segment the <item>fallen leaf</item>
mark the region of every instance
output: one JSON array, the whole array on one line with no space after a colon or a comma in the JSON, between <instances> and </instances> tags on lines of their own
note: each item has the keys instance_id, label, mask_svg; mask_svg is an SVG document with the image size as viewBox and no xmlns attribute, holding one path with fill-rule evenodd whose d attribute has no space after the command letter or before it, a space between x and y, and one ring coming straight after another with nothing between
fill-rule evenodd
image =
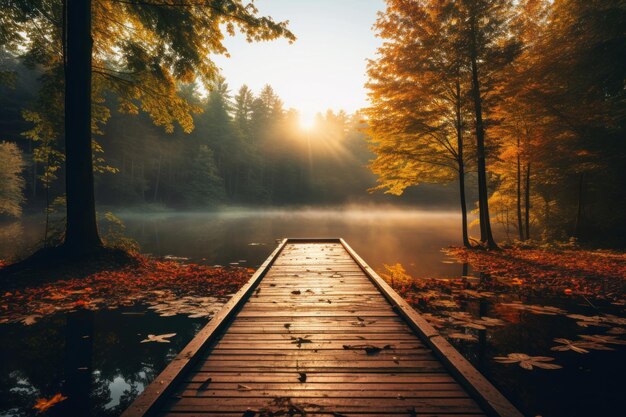
<instances>
[{"instance_id":1,"label":"fallen leaf","mask_svg":"<svg viewBox=\"0 0 626 417\"><path fill-rule=\"evenodd\" d=\"M460 333L452 333L447 335L449 336L447 337L454 339L464 340L473 341L477 341L478 339L474 336L470 334Z\"/></svg>"},{"instance_id":2,"label":"fallen leaf","mask_svg":"<svg viewBox=\"0 0 626 417\"><path fill-rule=\"evenodd\" d=\"M43 398L37 399L36 403L33 408L36 409L38 414L46 411L58 403L68 399L60 393L57 393L49 399Z\"/></svg>"},{"instance_id":3,"label":"fallen leaf","mask_svg":"<svg viewBox=\"0 0 626 417\"><path fill-rule=\"evenodd\" d=\"M141 341L140 343L156 342L161 343L170 343L168 339L176 335L176 333L168 333L170 334L166 334L158 335L148 334L147 338Z\"/></svg>"},{"instance_id":4,"label":"fallen leaf","mask_svg":"<svg viewBox=\"0 0 626 417\"><path fill-rule=\"evenodd\" d=\"M505 364L518 363L520 367L527 370L531 370L535 367L545 369L559 369L563 366L549 363L545 363L555 360L551 357L539 356L530 356L526 354L520 353L511 353L504 357L494 357L496 362Z\"/></svg>"},{"instance_id":5,"label":"fallen leaf","mask_svg":"<svg viewBox=\"0 0 626 417\"><path fill-rule=\"evenodd\" d=\"M365 351L367 355L374 355L378 353L383 350L391 349L393 347L390 345L386 345L382 348L377 346L371 345L342 345L343 349L348 350L363 350Z\"/></svg>"},{"instance_id":6,"label":"fallen leaf","mask_svg":"<svg viewBox=\"0 0 626 417\"><path fill-rule=\"evenodd\" d=\"M312 343L312 341L306 336L304 337L292 337L292 344L296 344L300 348L302 344L307 343Z\"/></svg>"},{"instance_id":7,"label":"fallen leaf","mask_svg":"<svg viewBox=\"0 0 626 417\"><path fill-rule=\"evenodd\" d=\"M212 381L212 379L213 378L209 377L203 382L202 382L198 389L199 390L206 390L208 386Z\"/></svg>"}]
</instances>

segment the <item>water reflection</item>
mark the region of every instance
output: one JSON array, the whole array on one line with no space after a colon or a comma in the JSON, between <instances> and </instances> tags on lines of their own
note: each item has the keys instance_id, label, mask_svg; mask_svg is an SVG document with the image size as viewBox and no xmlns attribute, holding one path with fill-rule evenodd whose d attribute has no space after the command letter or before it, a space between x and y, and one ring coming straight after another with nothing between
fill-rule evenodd
<instances>
[{"instance_id":1,"label":"water reflection","mask_svg":"<svg viewBox=\"0 0 626 417\"><path fill-rule=\"evenodd\" d=\"M241 265L258 266L269 255L275 246L276 239L287 237L343 237L374 269L382 268L383 264L402 263L409 272L417 276L458 276L458 268L451 263L441 263L447 260L439 250L443 247L460 244L460 215L455 211L435 211L402 209L391 207L357 207L341 209L255 210L236 209L214 212L177 212L149 213L129 211L113 211L125 223L128 236L138 241L143 251L160 256L170 255L187 258L208 264L228 265L232 262L247 261ZM43 235L43 224L40 218L26 217L17 226L21 230L12 239L0 239L0 259L11 258L33 246Z\"/></svg>"},{"instance_id":2,"label":"water reflection","mask_svg":"<svg viewBox=\"0 0 626 417\"><path fill-rule=\"evenodd\" d=\"M418 275L455 276L459 273L454 265L441 263L446 259L439 249L452 244L459 244L459 227L460 217L454 212L427 211L371 208L360 208L348 210L303 210L299 211L279 210L254 211L236 210L226 212L147 215L124 213L119 214L126 224L129 235L139 241L144 251L160 255L183 256L211 264L224 264L246 260L248 265L257 266L266 258L275 245L275 240L285 237L342 237L375 268L381 268L384 263L402 262L409 272Z\"/></svg>"},{"instance_id":3,"label":"water reflection","mask_svg":"<svg viewBox=\"0 0 626 417\"><path fill-rule=\"evenodd\" d=\"M144 251L160 256L170 255L208 264L258 266L275 247L275 240L284 237L343 237L372 266L381 272L386 265L401 264L407 274L416 277L455 278L465 277L481 289L480 293L469 293L452 303L451 291L434 288L444 295L437 306L416 302L418 308L445 322L452 312L457 313L456 325L441 328L448 333L454 331L470 336L466 339L451 338L456 347L508 396L530 415L562 417L620 415L615 411L626 409L622 381L626 366L623 346L613 346L614 351L593 351L583 355L572 351L554 352L554 338L576 339L581 335L603 334L609 329L603 323L584 318L599 314L594 308L573 299L551 298L540 294L522 295L509 285L509 290L498 287L493 277L449 261L441 252L442 247L459 243L459 216L450 212L359 208L351 210L257 211L238 210L210 213L117 213L125 222L128 234L140 243ZM68 400L63 406L89 411L96 416L118 416L143 389L207 321L207 317L194 319L182 314L167 316L168 303L156 311L147 309L148 305L96 311L89 319L58 314L46 316L31 326L14 323L0 325L0 393L0 415L30 416L35 399L73 390L78 398L91 385L88 404ZM43 229L37 221L28 219L11 226L0 243L0 258L5 258L33 244ZM552 356L563 369L527 371L516 364L499 364L492 358L521 352L533 356ZM139 343L149 334L174 333L171 343ZM602 311L624 317L623 308L611 306ZM71 354L73 343L84 348L85 356ZM473 320L475 327L458 326ZM525 308L516 307L512 302L521 302ZM486 323L485 318L502 321ZM578 320L567 314L579 314Z\"/></svg>"},{"instance_id":4,"label":"water reflection","mask_svg":"<svg viewBox=\"0 0 626 417\"><path fill-rule=\"evenodd\" d=\"M37 414L33 407L37 398L49 398L60 391L68 398L49 410L47 415L68 416L118 416L184 346L207 321L206 319L191 319L183 315L163 317L151 312L145 312L145 306L92 312L85 310L46 317L31 326L24 326L20 324L7 324L0 326L0 355L3 359L0 366L0 416L32 416ZM148 334L160 334L176 332L170 343L139 343Z\"/></svg>"}]
</instances>

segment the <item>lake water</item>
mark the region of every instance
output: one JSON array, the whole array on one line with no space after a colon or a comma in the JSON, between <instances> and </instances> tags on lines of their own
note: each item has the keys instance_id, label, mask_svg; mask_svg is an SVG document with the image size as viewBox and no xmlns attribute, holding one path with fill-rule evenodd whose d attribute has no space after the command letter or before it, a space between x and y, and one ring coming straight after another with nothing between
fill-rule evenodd
<instances>
[{"instance_id":1,"label":"lake water","mask_svg":"<svg viewBox=\"0 0 626 417\"><path fill-rule=\"evenodd\" d=\"M460 216L455 212L404 210L391 207L372 207L341 210L270 210L257 212L243 209L212 213L116 213L126 224L128 235L139 242L144 252L159 256L184 258L210 265L258 266L276 246L276 240L286 237L343 237L375 270L384 271L384 265L400 264L414 277L443 279L471 275L483 280L479 273L452 262L441 251L442 247L460 244ZM596 323L583 327L567 315L576 314L591 317L599 313L588 305L538 295L522 297L513 292L493 298L470 300L462 303L457 313L477 318L486 317L502 320L501 325L461 330L473 340L451 339L455 346L527 414L558 417L619 415L625 408L623 376L626 372L626 349L618 343L610 344L611 350L592 350L587 354L551 351L555 338L576 339L580 334L593 336L610 328L624 329L616 324ZM117 416L126 407L208 320L204 318L190 318L184 315L163 316L143 304L115 309L90 312L87 319L63 313L49 315L30 325L14 323L0 325L0 357L0 416L28 416L37 414L32 408L36 398L48 398L69 385L63 382L68 368L76 365L68 354L68 339L73 333L90 331L93 340L90 353L91 373L84 384L75 384L75 395L90 393L86 410L94 416ZM41 238L41 222L30 220L6 226L0 233L0 258L12 257ZM501 364L492 359L512 353L554 357L561 370L523 369L517 364ZM149 334L175 333L169 343L140 343ZM554 307L559 310L517 309L506 304L519 301L526 305ZM624 317L623 308L607 308L604 312ZM433 309L424 309L440 318L448 313Z\"/></svg>"},{"instance_id":2,"label":"lake water","mask_svg":"<svg viewBox=\"0 0 626 417\"><path fill-rule=\"evenodd\" d=\"M171 256L187 258L195 262L224 265L242 260L251 267L259 266L276 245L276 240L286 237L343 237L373 268L382 268L384 264L402 263L408 271L419 276L455 276L461 273L461 266L448 264L440 248L460 244L460 214L449 211L430 211L410 210L376 206L368 208L326 209L262 210L258 211L239 209L217 212L140 213L129 211L113 211L125 223L127 235L140 243L142 252L160 256ZM35 244L43 235L43 220L30 220L5 226L4 233L0 228L0 259L11 258Z\"/></svg>"}]
</instances>

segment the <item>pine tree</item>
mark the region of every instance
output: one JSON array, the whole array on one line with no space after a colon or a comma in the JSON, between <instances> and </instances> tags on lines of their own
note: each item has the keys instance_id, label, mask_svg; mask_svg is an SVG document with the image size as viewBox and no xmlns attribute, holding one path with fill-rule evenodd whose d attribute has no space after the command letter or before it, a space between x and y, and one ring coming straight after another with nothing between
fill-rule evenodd
<instances>
[{"instance_id":1,"label":"pine tree","mask_svg":"<svg viewBox=\"0 0 626 417\"><path fill-rule=\"evenodd\" d=\"M294 37L287 29L285 23L277 23L267 17L259 17L257 9L236 0L213 2L187 0L182 2L119 0L96 1L92 4L91 0L23 1L3 0L0 4L3 11L0 45L16 54L22 54L28 62L44 66L57 79L56 89L65 89L65 94L49 95L59 100L55 108L60 108L64 96L65 111L67 222L64 247L71 253L86 253L96 251L101 245L96 223L93 184L92 135L98 123L108 119L108 109L96 106L92 115L92 100L97 103L104 91L111 90L117 92L120 108L129 113L138 113L139 107L151 115L153 122L171 132L177 121L187 132L193 128L191 113L196 110L177 94L177 82L190 82L197 78L208 84L215 78L218 69L208 58L211 53L227 53L222 41L222 27L232 35L237 26L250 41L268 40L283 36L293 41ZM40 120L46 120L46 113L40 109ZM28 45L26 52L21 51L24 45ZM92 73L95 78L92 91Z\"/></svg>"}]
</instances>

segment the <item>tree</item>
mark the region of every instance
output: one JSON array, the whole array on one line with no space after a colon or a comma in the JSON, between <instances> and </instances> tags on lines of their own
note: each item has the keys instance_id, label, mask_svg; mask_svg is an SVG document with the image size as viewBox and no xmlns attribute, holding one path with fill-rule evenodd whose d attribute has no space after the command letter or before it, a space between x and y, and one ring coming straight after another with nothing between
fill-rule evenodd
<instances>
[{"instance_id":1,"label":"tree","mask_svg":"<svg viewBox=\"0 0 626 417\"><path fill-rule=\"evenodd\" d=\"M219 175L223 178L226 196L233 199L238 192L238 179L240 168L243 162L238 151L240 137L235 134L231 113L231 106L228 85L223 78L219 77L211 88L205 105L203 114L200 118L202 124L205 137L200 137L199 142L208 144L215 156L215 161Z\"/></svg>"},{"instance_id":2,"label":"tree","mask_svg":"<svg viewBox=\"0 0 626 417\"><path fill-rule=\"evenodd\" d=\"M588 239L601 235L618 237L626 228L626 218L622 214L626 205L625 193L618 191L626 188L626 178L623 173L624 155L623 137L624 133L624 97L623 82L626 77L626 61L622 52L626 45L622 29L626 21L626 7L619 1L604 2L568 0L550 2L529 0L519 3L519 12L514 22L515 30L524 47L512 66L507 69L504 82L499 85L500 99L493 110L493 136L499 138L500 150L497 161L489 167L496 178L498 196L509 195L516 213L519 238L530 238L531 222L546 239L564 239L570 237ZM516 169L518 159L520 168Z\"/></svg>"},{"instance_id":3,"label":"tree","mask_svg":"<svg viewBox=\"0 0 626 417\"><path fill-rule=\"evenodd\" d=\"M511 23L513 7L511 1L493 0L463 0L454 4L458 7L460 21L458 25L461 31L463 50L466 56L471 76L471 93L473 104L473 113L476 144L481 241L487 248L497 248L491 228L488 199L489 195L487 181L486 146L485 142L486 134L484 115L487 96L495 91L495 85L498 81L503 69L512 62L520 46L511 37Z\"/></svg>"},{"instance_id":4,"label":"tree","mask_svg":"<svg viewBox=\"0 0 626 417\"><path fill-rule=\"evenodd\" d=\"M254 99L252 92L247 85L243 84L234 99L234 122L242 135L248 137L250 133L249 130L249 125L252 112L252 103Z\"/></svg>"},{"instance_id":5,"label":"tree","mask_svg":"<svg viewBox=\"0 0 626 417\"><path fill-rule=\"evenodd\" d=\"M533 115L544 120L545 136L539 146L544 166L549 168L550 177L542 175L540 187L545 196L554 200L559 216L553 216L552 220L565 219L556 227L579 239L588 239L598 236L599 229L612 235L621 235L626 228L626 218L623 214L626 201L624 193L617 191L626 187L624 171L625 155L623 142L625 121L625 92L623 87L626 76L626 60L623 53L626 43L623 29L626 24L626 5L619 0L600 1L558 0L549 6L540 28L535 34L536 40L521 56L525 71L524 76L533 78L534 82L520 91L518 101L533 104Z\"/></svg>"},{"instance_id":6,"label":"tree","mask_svg":"<svg viewBox=\"0 0 626 417\"><path fill-rule=\"evenodd\" d=\"M186 180L183 185L183 194L186 205L194 207L205 207L214 205L224 200L225 195L223 179L218 175L218 170L215 163L211 149L206 145L199 145L193 155L189 155L190 165Z\"/></svg>"},{"instance_id":7,"label":"tree","mask_svg":"<svg viewBox=\"0 0 626 417\"><path fill-rule=\"evenodd\" d=\"M402 194L407 187L425 183L448 183L456 179L459 183L459 191L462 220L463 243L469 248L470 244L467 227L467 212L465 191L466 149L467 92L469 88L467 80L466 58L462 53L458 31L458 13L453 3L429 2L409 2L402 0L388 1L385 13L380 15L376 25L379 35L387 41L378 50L380 58L370 62L368 68L370 97L372 104L366 111L376 157L369 168L378 176L380 185L375 189L384 189L393 194Z\"/></svg>"},{"instance_id":8,"label":"tree","mask_svg":"<svg viewBox=\"0 0 626 417\"><path fill-rule=\"evenodd\" d=\"M25 165L20 151L15 144L6 142L0 142L0 214L19 217L22 211L22 205L24 201L23 191L25 182L21 175Z\"/></svg>"},{"instance_id":9,"label":"tree","mask_svg":"<svg viewBox=\"0 0 626 417\"><path fill-rule=\"evenodd\" d=\"M199 79L207 85L216 78L217 68L208 58L211 53L226 53L221 26L231 35L238 27L250 41L270 40L282 36L291 40L295 39L284 22L274 22L270 17L259 17L257 8L240 0L187 0L183 1L157 0L94 0L92 9L92 0L36 1L2 0L3 15L0 21L0 45L15 54L24 56L27 62L44 66L57 82L50 84L65 90L65 94L48 95L47 100L65 99L65 132L55 132L60 136L65 135L67 214L65 247L70 252L84 253L97 251L101 246L96 224L93 191L92 133L109 117L109 110L101 105L103 91L113 91L117 94L120 110L136 114L140 109L150 114L154 123L171 132L176 121L188 132L193 128L191 113L196 110L177 94L177 83ZM51 125L45 112L40 111L40 121ZM94 74L93 91L91 78Z\"/></svg>"}]
</instances>

